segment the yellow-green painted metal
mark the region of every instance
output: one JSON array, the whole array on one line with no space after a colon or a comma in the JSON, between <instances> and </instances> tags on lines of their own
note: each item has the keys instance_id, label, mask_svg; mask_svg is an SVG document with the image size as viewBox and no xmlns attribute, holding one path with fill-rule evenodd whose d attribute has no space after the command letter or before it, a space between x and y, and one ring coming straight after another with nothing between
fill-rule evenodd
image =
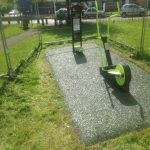
<instances>
[{"instance_id":1,"label":"yellow-green painted metal","mask_svg":"<svg viewBox=\"0 0 150 150\"><path fill-rule=\"evenodd\" d=\"M98 43L100 47L100 60L102 68L102 70L104 70L104 66L102 54L101 38L100 33L99 23L98 14L98 5L96 0L95 0L96 12L96 21L97 29L98 39ZM108 18L107 29L107 36L109 39L110 36L109 31L110 25L109 27L110 21L110 19L115 17L119 15L120 13L120 9L118 1L116 2L118 11L116 14L112 15Z\"/></svg>"},{"instance_id":2,"label":"yellow-green painted metal","mask_svg":"<svg viewBox=\"0 0 150 150\"><path fill-rule=\"evenodd\" d=\"M107 35L108 39L110 36L109 32L110 26L109 27L110 23L110 19L115 17L119 15L120 13L120 9L118 1L116 2L118 11L116 14L112 15L108 18L107 29Z\"/></svg>"},{"instance_id":3,"label":"yellow-green painted metal","mask_svg":"<svg viewBox=\"0 0 150 150\"><path fill-rule=\"evenodd\" d=\"M106 35L102 36L101 36L100 32L98 16L98 5L96 0L95 0L96 12L96 21L97 29L98 39L98 43L100 47L100 60L102 67L100 67L101 74L110 80L112 80L113 83L122 90L125 91L129 91L129 83L131 79L131 71L128 65L120 65L122 64L113 65L109 63L108 66L104 66L103 64L102 49L101 43L102 41L108 43L106 42L110 36L109 31L110 25L109 27L110 21L110 19L114 17L115 17L120 14L120 9L118 1L116 1L117 6L118 10L118 11L115 15L111 15L108 19L107 26L107 31ZM106 38L107 39L105 41L105 39L102 38ZM107 53L109 51L108 49ZM108 56L107 54L106 57ZM105 51L106 53L106 50Z\"/></svg>"},{"instance_id":4,"label":"yellow-green painted metal","mask_svg":"<svg viewBox=\"0 0 150 150\"><path fill-rule=\"evenodd\" d=\"M117 84L121 86L124 85L125 81L125 73L124 69L122 65L118 64L115 69L115 70L119 70L121 72L122 76L115 76Z\"/></svg>"},{"instance_id":5,"label":"yellow-green painted metal","mask_svg":"<svg viewBox=\"0 0 150 150\"><path fill-rule=\"evenodd\" d=\"M98 38L98 42L100 49L100 60L102 67L102 71L104 66L103 61L102 52L102 48L101 43L102 45L101 40L100 31L99 26L98 13L98 6L97 1L95 1L96 11L96 20L97 30Z\"/></svg>"}]
</instances>

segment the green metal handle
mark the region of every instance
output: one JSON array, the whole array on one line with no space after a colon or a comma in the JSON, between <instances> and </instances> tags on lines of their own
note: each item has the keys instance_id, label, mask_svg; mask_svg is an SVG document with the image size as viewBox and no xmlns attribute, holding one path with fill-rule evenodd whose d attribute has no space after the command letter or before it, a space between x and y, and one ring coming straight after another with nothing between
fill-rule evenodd
<instances>
[{"instance_id":1,"label":"green metal handle","mask_svg":"<svg viewBox=\"0 0 150 150\"><path fill-rule=\"evenodd\" d=\"M96 0L95 0L96 12L96 22L97 28L98 38L98 42L100 49L100 60L102 67L102 71L104 66L102 54L101 39L99 26L98 15L98 5Z\"/></svg>"},{"instance_id":2,"label":"green metal handle","mask_svg":"<svg viewBox=\"0 0 150 150\"><path fill-rule=\"evenodd\" d=\"M101 39L100 34L99 26L98 21L98 5L96 0L95 0L96 12L96 21L97 27L98 39Z\"/></svg>"},{"instance_id":3,"label":"green metal handle","mask_svg":"<svg viewBox=\"0 0 150 150\"><path fill-rule=\"evenodd\" d=\"M119 5L118 0L116 0L116 3L118 11L116 14L112 15L108 18L107 31L107 36L109 39L110 36L109 31L110 25L109 27L110 21L110 19L115 17L119 15L120 13L120 9Z\"/></svg>"}]
</instances>

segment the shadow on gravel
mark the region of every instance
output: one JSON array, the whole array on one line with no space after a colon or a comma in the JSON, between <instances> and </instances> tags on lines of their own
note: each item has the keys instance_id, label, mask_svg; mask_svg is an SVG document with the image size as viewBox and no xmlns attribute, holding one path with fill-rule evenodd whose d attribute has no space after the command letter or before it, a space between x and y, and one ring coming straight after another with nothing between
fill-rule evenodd
<instances>
[{"instance_id":1,"label":"shadow on gravel","mask_svg":"<svg viewBox=\"0 0 150 150\"><path fill-rule=\"evenodd\" d=\"M132 95L129 91L129 93L123 93L118 90L112 83L111 85L111 82L105 79L104 80L104 81L106 88L111 104L112 108L115 108L115 106L113 102L113 100L111 96L112 95L114 95L115 96L117 100L119 100L121 104L127 106L131 106L138 105L140 109L140 112L141 118L144 122L144 118L143 109L142 107L138 102ZM109 89L109 88L114 89L111 93Z\"/></svg>"},{"instance_id":2,"label":"shadow on gravel","mask_svg":"<svg viewBox=\"0 0 150 150\"><path fill-rule=\"evenodd\" d=\"M75 57L76 64L80 64L87 63L87 60L85 55L83 54L85 53L74 53L74 59Z\"/></svg>"}]
</instances>

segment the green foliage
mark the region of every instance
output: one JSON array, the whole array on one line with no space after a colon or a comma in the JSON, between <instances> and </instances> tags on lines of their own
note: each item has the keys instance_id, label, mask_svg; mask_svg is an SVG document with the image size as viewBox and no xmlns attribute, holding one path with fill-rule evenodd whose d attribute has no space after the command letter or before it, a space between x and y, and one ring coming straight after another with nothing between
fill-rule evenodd
<instances>
[{"instance_id":1,"label":"green foliage","mask_svg":"<svg viewBox=\"0 0 150 150\"><path fill-rule=\"evenodd\" d=\"M18 1L20 0L0 0L0 3L1 9L12 8L10 9L15 8L18 6ZM29 1L31 4L37 2L35 3L40 2L45 2L48 0L29 0Z\"/></svg>"},{"instance_id":2,"label":"green foliage","mask_svg":"<svg viewBox=\"0 0 150 150\"><path fill-rule=\"evenodd\" d=\"M147 53L147 52L140 50L136 50L138 51L134 51L133 54L133 58L139 60L141 60L150 61L150 54Z\"/></svg>"},{"instance_id":3,"label":"green foliage","mask_svg":"<svg viewBox=\"0 0 150 150\"><path fill-rule=\"evenodd\" d=\"M7 8L8 3L9 5L9 0L0 0L0 3L1 9L6 8Z\"/></svg>"}]
</instances>

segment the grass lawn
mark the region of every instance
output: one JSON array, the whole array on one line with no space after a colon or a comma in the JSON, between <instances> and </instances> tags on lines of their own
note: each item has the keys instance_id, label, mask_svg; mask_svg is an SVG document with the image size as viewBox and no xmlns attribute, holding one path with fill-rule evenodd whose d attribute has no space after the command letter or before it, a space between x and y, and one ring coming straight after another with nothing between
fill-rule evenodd
<instances>
[{"instance_id":1,"label":"grass lawn","mask_svg":"<svg viewBox=\"0 0 150 150\"><path fill-rule=\"evenodd\" d=\"M140 131L135 131L121 136L117 138L102 142L95 145L86 147L80 143L76 135L68 118L68 115L63 104L63 99L56 84L53 74L51 70L44 54L44 48L40 53L36 53L31 57L29 61L25 63L20 69L14 81L10 81L6 79L0 79L0 142L0 149L5 150L50 150L48 149L57 150L63 149L66 150L111 150L122 150L126 149L133 150L146 150L150 149L150 128L144 129ZM61 39L66 40L72 37L69 30L64 29L65 32L53 28L53 30L47 30L42 33L42 37L44 42L49 41L56 41ZM130 51L122 49L117 45L117 46L113 43L111 43L110 49L116 53L123 56L127 59L131 59L129 57ZM84 27L83 31L85 36L91 36L97 34L94 25L90 24ZM25 46L22 47L22 51L29 51L25 45L30 44L27 46L32 48L32 41L37 40L38 36L33 36L20 44ZM71 43L61 43L56 45L52 45L47 49L54 49L52 48L71 46ZM131 60L147 70L149 69L145 61ZM82 43L96 42L98 41L94 39L85 41ZM13 46L17 54L18 44ZM105 24L102 28L106 28ZM90 33L91 26L93 27ZM120 30L115 30L116 32ZM61 36L58 34L61 33Z\"/></svg>"},{"instance_id":2,"label":"grass lawn","mask_svg":"<svg viewBox=\"0 0 150 150\"><path fill-rule=\"evenodd\" d=\"M141 20L136 20L136 16L135 18L123 21L120 20L116 21L110 21L110 38L114 40L130 46L136 48L134 49L139 50L141 45L140 44L141 40L142 24L142 18L139 19ZM46 42L51 41L66 40L71 39L71 32L72 34L71 27L66 26L65 24L62 28L58 27L59 28L50 28L49 30L45 30L42 34L43 34L43 41ZM96 23L84 23L86 22L82 23L82 37L91 36L97 36L97 34ZM150 22L149 18L148 20L147 18L146 25L144 40L144 50L149 53L150 49L149 40L150 26L149 28ZM107 32L107 23L106 21L102 22L101 20L100 26L100 30L101 34L106 34ZM65 33L64 31L65 29Z\"/></svg>"},{"instance_id":3,"label":"grass lawn","mask_svg":"<svg viewBox=\"0 0 150 150\"><path fill-rule=\"evenodd\" d=\"M110 38L122 43L123 43L132 47L137 48L135 49L140 49L141 36L142 28L142 20L136 20L130 21L132 20L128 20L126 21L115 21L111 22L110 27L111 25L110 32L110 36L111 36ZM150 20L148 19L147 21L144 40L144 50L148 52L149 53L150 48L149 41L149 37L150 27L149 29Z\"/></svg>"},{"instance_id":4,"label":"grass lawn","mask_svg":"<svg viewBox=\"0 0 150 150\"><path fill-rule=\"evenodd\" d=\"M30 24L29 25L29 29L27 30L23 30L23 28L22 24L12 24L14 25L10 24L7 24L3 25L3 26L5 34L5 37L8 38L14 36L18 34L20 34L27 31L31 29L33 29L37 27L37 25L33 24L34 25ZM0 39L1 41L1 37L0 35Z\"/></svg>"},{"instance_id":5,"label":"grass lawn","mask_svg":"<svg viewBox=\"0 0 150 150\"><path fill-rule=\"evenodd\" d=\"M150 128L144 129L140 132L134 131L128 134L120 136L120 137L103 142L100 143L93 146L86 147L81 144L80 143L76 135L68 118L68 116L63 104L63 100L54 79L53 74L50 69L47 61L44 55L44 51L42 51L39 56L40 57L33 56L27 64L22 68L20 70L18 75L14 81L10 81L1 79L0 82L0 133L0 149L6 150L7 149L23 150L32 149L40 150L43 149L47 150L50 149L85 149L90 150L94 149L119 150L129 149L136 150L145 150L150 149L149 138L150 140ZM60 45L63 46L68 46L66 45Z\"/></svg>"}]
</instances>

